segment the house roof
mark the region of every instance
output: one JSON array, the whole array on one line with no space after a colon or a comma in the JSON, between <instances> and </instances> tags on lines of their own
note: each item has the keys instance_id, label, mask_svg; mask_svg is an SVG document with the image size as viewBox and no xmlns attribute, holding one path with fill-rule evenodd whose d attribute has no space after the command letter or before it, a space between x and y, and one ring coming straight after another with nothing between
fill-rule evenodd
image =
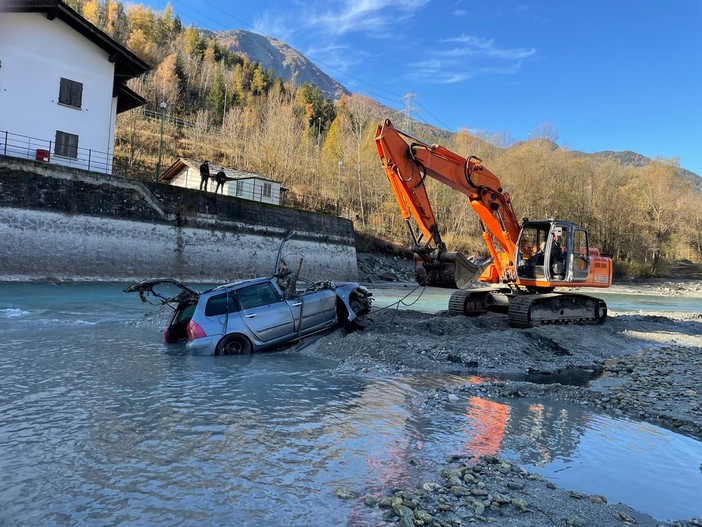
<instances>
[{"instance_id":1,"label":"house roof","mask_svg":"<svg viewBox=\"0 0 702 527\"><path fill-rule=\"evenodd\" d=\"M3 0L0 4L0 12L46 13L47 19L52 20L58 18L108 53L109 61L115 63L114 93L118 98L118 113L142 105L147 101L125 86L126 81L142 74L151 69L150 65L145 62L132 52L88 21L61 0Z\"/></svg>"},{"instance_id":2,"label":"house roof","mask_svg":"<svg viewBox=\"0 0 702 527\"><path fill-rule=\"evenodd\" d=\"M164 182L169 182L184 170L190 168L199 173L200 161L196 161L186 158L178 158L175 162L163 172L159 179ZM235 180L256 179L269 182L280 183L280 182L267 178L258 174L240 170L225 167L211 163L209 163L211 176L213 176L220 170L224 171L228 178Z\"/></svg>"}]
</instances>

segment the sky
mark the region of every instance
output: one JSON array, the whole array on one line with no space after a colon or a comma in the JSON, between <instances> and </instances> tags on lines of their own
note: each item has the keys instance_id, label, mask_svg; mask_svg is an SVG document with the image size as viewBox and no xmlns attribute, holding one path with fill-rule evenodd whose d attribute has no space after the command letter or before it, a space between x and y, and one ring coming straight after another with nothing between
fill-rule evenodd
<instances>
[{"instance_id":1,"label":"sky","mask_svg":"<svg viewBox=\"0 0 702 527\"><path fill-rule=\"evenodd\" d=\"M413 118L453 132L464 129L509 141L526 140L544 130L562 147L585 152L630 150L651 158L677 159L681 166L702 176L702 0L308 0L187 0L169 1L184 24L212 30L243 29L274 37L293 47L352 92L366 95L396 110L409 109ZM143 2L156 10L164 10L167 0Z\"/></svg>"}]
</instances>

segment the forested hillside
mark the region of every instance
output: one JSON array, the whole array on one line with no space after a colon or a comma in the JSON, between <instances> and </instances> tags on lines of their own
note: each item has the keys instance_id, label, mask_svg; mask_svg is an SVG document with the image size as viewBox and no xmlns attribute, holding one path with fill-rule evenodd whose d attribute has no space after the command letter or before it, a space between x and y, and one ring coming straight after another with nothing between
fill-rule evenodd
<instances>
[{"instance_id":1,"label":"forested hillside","mask_svg":"<svg viewBox=\"0 0 702 527\"><path fill-rule=\"evenodd\" d=\"M621 275L662 274L676 260L702 261L702 198L697 177L683 172L675 160L637 160L637 164L624 164L616 156L583 154L556 147L550 129L535 130L530 141L510 144L498 137L477 137L464 131L452 134L418 123L405 123L402 115L393 114L374 101L354 95L335 101L325 98L318 86L287 83L192 27L184 27L169 5L161 13L138 5L96 0L71 0L68 4L154 66L152 71L130 86L149 100L146 113L136 109L118 116L115 172L137 178L155 178L163 115L163 166L169 166L178 155L257 172L281 182L289 189L285 204L333 213L339 208L341 215L353 220L358 231L374 234L404 246L407 241L406 229L377 156L373 137L378 119L389 117L413 134L431 143L438 142L464 156L476 155L501 178L520 217L538 218L556 217L580 223L589 229L592 243L614 258L616 271ZM461 195L429 180L436 215L449 249L475 254L485 251L477 219ZM161 102L168 104L162 115L158 109Z\"/></svg>"}]
</instances>

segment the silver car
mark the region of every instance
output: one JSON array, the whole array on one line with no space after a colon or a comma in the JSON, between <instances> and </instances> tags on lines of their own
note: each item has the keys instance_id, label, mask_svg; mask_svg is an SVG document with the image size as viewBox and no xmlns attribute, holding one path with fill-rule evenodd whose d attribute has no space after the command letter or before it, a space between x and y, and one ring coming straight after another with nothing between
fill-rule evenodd
<instances>
[{"instance_id":1,"label":"silver car","mask_svg":"<svg viewBox=\"0 0 702 527\"><path fill-rule=\"evenodd\" d=\"M174 314L164 333L166 343L185 342L186 350L200 354L222 355L243 354L284 344L314 333L342 324L349 330L365 328L372 300L370 291L357 283L339 283L328 281L305 284L284 268L271 277L237 281L200 292L174 279L151 279L126 287L124 292L138 292L143 301L150 294L174 308Z\"/></svg>"}]
</instances>

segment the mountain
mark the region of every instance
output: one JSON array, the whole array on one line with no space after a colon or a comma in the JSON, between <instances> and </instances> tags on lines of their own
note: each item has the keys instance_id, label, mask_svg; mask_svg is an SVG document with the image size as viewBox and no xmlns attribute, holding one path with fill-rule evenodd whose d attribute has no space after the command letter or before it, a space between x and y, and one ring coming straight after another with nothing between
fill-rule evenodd
<instances>
[{"instance_id":1,"label":"mountain","mask_svg":"<svg viewBox=\"0 0 702 527\"><path fill-rule=\"evenodd\" d=\"M622 166L642 167L648 165L652 160L647 157L632 151L600 151L591 155L607 158L611 158L617 160ZM681 167L677 167L676 173L682 178L692 183L696 189L702 191L702 177L695 173Z\"/></svg>"},{"instance_id":2,"label":"mountain","mask_svg":"<svg viewBox=\"0 0 702 527\"><path fill-rule=\"evenodd\" d=\"M338 98L343 94L350 95L350 91L338 82L324 73L301 53L278 39L243 30L218 31L214 35L221 44L234 51L244 55L252 62L259 62L264 69L273 71L276 76L286 81L293 81L296 87L308 82L320 88L326 97Z\"/></svg>"}]
</instances>

